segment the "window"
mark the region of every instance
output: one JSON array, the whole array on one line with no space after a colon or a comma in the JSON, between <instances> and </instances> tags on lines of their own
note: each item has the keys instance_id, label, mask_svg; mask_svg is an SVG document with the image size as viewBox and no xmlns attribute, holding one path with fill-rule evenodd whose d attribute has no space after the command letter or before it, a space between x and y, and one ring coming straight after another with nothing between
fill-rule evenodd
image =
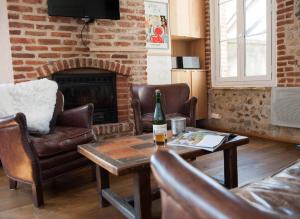
<instances>
[{"instance_id":1,"label":"window","mask_svg":"<svg viewBox=\"0 0 300 219\"><path fill-rule=\"evenodd\" d=\"M272 86L275 84L274 63L275 46L274 42L273 25L274 24L272 14L274 6L272 0L211 0L211 17L212 61L212 82L214 87L224 87L245 86L249 87L264 86Z\"/></svg>"}]
</instances>

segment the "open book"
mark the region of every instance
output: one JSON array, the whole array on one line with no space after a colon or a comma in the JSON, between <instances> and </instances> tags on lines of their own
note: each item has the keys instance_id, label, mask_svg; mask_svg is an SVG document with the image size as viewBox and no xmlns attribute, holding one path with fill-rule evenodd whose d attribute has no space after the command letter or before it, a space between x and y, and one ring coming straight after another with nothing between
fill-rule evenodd
<instances>
[{"instance_id":1,"label":"open book","mask_svg":"<svg viewBox=\"0 0 300 219\"><path fill-rule=\"evenodd\" d=\"M185 133L183 133L178 136L174 138L169 142L168 141L168 145L173 146L178 146L191 147L204 149L209 151L213 151L215 150L225 142L229 140L233 135L229 133L225 133L209 131L205 130L200 130L198 131L193 131Z\"/></svg>"}]
</instances>

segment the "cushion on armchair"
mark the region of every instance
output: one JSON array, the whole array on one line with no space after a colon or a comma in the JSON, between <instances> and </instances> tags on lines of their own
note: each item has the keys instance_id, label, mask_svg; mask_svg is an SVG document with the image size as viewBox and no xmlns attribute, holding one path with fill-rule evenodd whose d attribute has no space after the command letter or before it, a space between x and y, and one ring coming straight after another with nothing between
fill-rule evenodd
<instances>
[{"instance_id":1,"label":"cushion on armchair","mask_svg":"<svg viewBox=\"0 0 300 219\"><path fill-rule=\"evenodd\" d=\"M91 129L85 128L67 127L61 126L57 126L52 133L45 135L31 135L30 138L32 144L36 151L39 158L49 157L65 152L72 151L76 151L78 145L88 143L94 140L94 135Z\"/></svg>"},{"instance_id":2,"label":"cushion on armchair","mask_svg":"<svg viewBox=\"0 0 300 219\"><path fill-rule=\"evenodd\" d=\"M56 101L56 96L58 88L56 82L46 79L40 79L42 80L37 80L15 84L4 84L0 85L1 100L0 103L0 117L4 117L12 115L19 113L24 113L26 117L28 129L31 132L35 132L47 134L50 130L50 123L53 117L54 110Z\"/></svg>"},{"instance_id":3,"label":"cushion on armchair","mask_svg":"<svg viewBox=\"0 0 300 219\"><path fill-rule=\"evenodd\" d=\"M188 85L184 84L169 84L165 85L134 85L132 88L133 99L134 98L139 100L141 104L141 108L142 114L153 113L155 105L155 90L157 89L161 90L162 95L161 102L166 114L177 113L181 111L184 103L189 99L190 91Z\"/></svg>"},{"instance_id":4,"label":"cushion on armchair","mask_svg":"<svg viewBox=\"0 0 300 219\"><path fill-rule=\"evenodd\" d=\"M273 176L257 182L248 184L248 185L233 190L236 194L245 200L253 206L262 211L268 212L277 215L281 218L300 218L300 159L298 161L274 175Z\"/></svg>"}]
</instances>

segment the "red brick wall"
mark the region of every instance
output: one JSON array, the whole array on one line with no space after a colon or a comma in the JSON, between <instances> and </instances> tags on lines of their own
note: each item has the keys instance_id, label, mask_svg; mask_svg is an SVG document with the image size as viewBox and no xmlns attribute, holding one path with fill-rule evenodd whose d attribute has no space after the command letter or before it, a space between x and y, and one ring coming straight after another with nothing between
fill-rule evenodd
<instances>
[{"instance_id":1,"label":"red brick wall","mask_svg":"<svg viewBox=\"0 0 300 219\"><path fill-rule=\"evenodd\" d=\"M13 61L14 76L15 82L19 82L38 78L48 76L57 71L75 67L98 67L104 69L113 70L118 73L117 82L118 88L118 103L119 119L120 123L129 123L132 130L132 114L130 104L129 88L131 83L146 83L147 79L146 68L147 53L145 49L144 6L144 0L120 0L121 19L117 21L107 20L97 20L84 31L84 39L87 39L87 47L84 46L80 38L80 32L84 22L78 19L61 17L49 17L47 14L47 0L7 0L7 6L8 12L10 37ZM121 127L115 129L124 129Z\"/></svg>"},{"instance_id":2,"label":"red brick wall","mask_svg":"<svg viewBox=\"0 0 300 219\"><path fill-rule=\"evenodd\" d=\"M296 87L300 86L300 55L296 48L300 41L299 32L300 34L300 21L296 19L295 14L295 10L294 6L295 2L292 0L277 0L277 68L278 86L283 87Z\"/></svg>"},{"instance_id":3,"label":"red brick wall","mask_svg":"<svg viewBox=\"0 0 300 219\"><path fill-rule=\"evenodd\" d=\"M210 0L205 0L205 37L206 35L205 44L205 68L207 76L207 87L210 88L211 86L211 52L210 29Z\"/></svg>"}]
</instances>

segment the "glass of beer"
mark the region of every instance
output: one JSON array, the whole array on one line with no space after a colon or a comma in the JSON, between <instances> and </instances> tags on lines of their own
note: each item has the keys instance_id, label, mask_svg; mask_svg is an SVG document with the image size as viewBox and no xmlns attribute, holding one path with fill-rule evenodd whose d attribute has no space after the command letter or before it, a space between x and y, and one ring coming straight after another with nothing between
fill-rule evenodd
<instances>
[{"instance_id":1,"label":"glass of beer","mask_svg":"<svg viewBox=\"0 0 300 219\"><path fill-rule=\"evenodd\" d=\"M160 132L156 132L158 133L154 133L154 141L156 144L156 145L160 146L164 146L167 138L166 133Z\"/></svg>"}]
</instances>

